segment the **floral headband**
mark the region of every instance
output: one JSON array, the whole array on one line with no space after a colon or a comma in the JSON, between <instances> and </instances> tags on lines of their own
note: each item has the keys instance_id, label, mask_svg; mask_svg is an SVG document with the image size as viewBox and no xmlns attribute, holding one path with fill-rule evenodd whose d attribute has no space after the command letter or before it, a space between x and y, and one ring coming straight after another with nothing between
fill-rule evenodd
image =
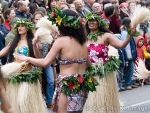
<instances>
[{"instance_id":1,"label":"floral headband","mask_svg":"<svg viewBox=\"0 0 150 113\"><path fill-rule=\"evenodd\" d=\"M102 17L95 13L87 13L85 18L87 23L88 21L93 20L97 20L99 25L100 27L100 25L105 28L108 28L108 24L106 22Z\"/></svg>"},{"instance_id":2,"label":"floral headband","mask_svg":"<svg viewBox=\"0 0 150 113\"><path fill-rule=\"evenodd\" d=\"M61 26L68 27L76 29L80 28L81 25L85 23L85 22L84 18L72 16L69 16L63 13L60 9L56 8L51 12L48 12L48 18L51 22L52 20L52 23L58 25L56 26Z\"/></svg>"},{"instance_id":3,"label":"floral headband","mask_svg":"<svg viewBox=\"0 0 150 113\"><path fill-rule=\"evenodd\" d=\"M35 28L35 24L32 23L34 22L27 22L29 21L25 18L18 18L14 23L14 27L15 29L18 28L19 23L20 24L24 24L28 29L33 30Z\"/></svg>"}]
</instances>

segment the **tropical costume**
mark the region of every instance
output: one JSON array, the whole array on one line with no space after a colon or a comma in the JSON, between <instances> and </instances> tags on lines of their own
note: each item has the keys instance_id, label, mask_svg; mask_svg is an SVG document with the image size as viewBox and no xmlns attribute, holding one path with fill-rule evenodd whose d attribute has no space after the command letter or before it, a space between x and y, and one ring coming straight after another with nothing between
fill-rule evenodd
<instances>
[{"instance_id":1,"label":"tropical costume","mask_svg":"<svg viewBox=\"0 0 150 113\"><path fill-rule=\"evenodd\" d=\"M109 49L107 45L103 44L97 44L98 36L100 35L103 37L104 32L102 32L98 31L98 32L94 34L90 33L88 35L88 40L92 40L96 42L94 43L89 43L87 44L89 57L92 64L91 65L87 70L87 72L91 75L96 76L97 80L99 84L100 85L96 86L96 92L89 92L88 98L85 104L85 106L83 112L84 113L120 113L120 109L118 93L117 86L116 75L116 71L119 67L120 61L114 56L109 56L108 53ZM91 20L95 20L99 22L97 23L105 28L107 28L107 24L101 17L96 14L92 14L92 13L88 15L87 15L86 19L87 21Z\"/></svg>"},{"instance_id":2,"label":"tropical costume","mask_svg":"<svg viewBox=\"0 0 150 113\"><path fill-rule=\"evenodd\" d=\"M95 79L94 78L90 76L86 76L86 74L82 73L84 74L73 74L66 76L59 75L57 79L56 78L56 83L57 83L54 95L53 103L54 103L53 107L53 111L57 111L58 104L60 95L61 93L65 93L67 96L68 102L67 107L67 111L70 112L78 111L82 111L87 98L88 93L89 91L88 87L84 86L89 83L87 83L90 78L92 80L91 83L94 87L94 89L92 86L92 90L95 90L95 86L98 85L96 81L94 82ZM74 60L69 60L64 58L60 58L59 56L59 61L61 65L68 65L74 63L80 63L78 64L86 63L86 59L82 58ZM93 84L92 82L93 80Z\"/></svg>"},{"instance_id":3,"label":"tropical costume","mask_svg":"<svg viewBox=\"0 0 150 113\"><path fill-rule=\"evenodd\" d=\"M16 59L14 59L14 61L15 62L4 65L5 66L1 68L3 76L6 78L7 82L6 88L6 92L8 96L10 102L14 107L17 113L46 113L47 111L46 105L42 95L41 88L41 84L40 86L39 79L41 74L41 70L37 69L39 68L34 67L30 64L28 63L24 63L23 66L21 62ZM14 53L18 53L27 56L29 56L29 50L28 46L24 46L20 48L18 42L18 46L15 49ZM16 20L15 25L17 28L18 24L25 24L27 28L31 28L33 25L32 23L28 22L24 19L18 19L20 20ZM5 67L7 68L8 72L4 72L5 69L6 71ZM17 68L18 64L20 66L20 70L19 68ZM9 76L8 74L9 70L13 71L9 73ZM7 67L9 67L9 65L11 65L11 69ZM18 71L16 71L16 68L18 69ZM15 65L16 63L17 65ZM30 69L29 67L30 65ZM29 71L26 71L27 70Z\"/></svg>"},{"instance_id":4,"label":"tropical costume","mask_svg":"<svg viewBox=\"0 0 150 113\"><path fill-rule=\"evenodd\" d=\"M99 84L100 85L96 87L96 92L89 92L88 99L87 99L83 113L120 113L119 102L117 86L116 78L115 74L116 75L115 71L118 67L119 61L114 57L109 57L108 54L108 48L106 45L102 44L88 44L88 51L90 59L91 63L92 61L91 70L89 67L89 71L91 71L93 70L97 72L95 73ZM91 73L92 75L92 72Z\"/></svg>"}]
</instances>

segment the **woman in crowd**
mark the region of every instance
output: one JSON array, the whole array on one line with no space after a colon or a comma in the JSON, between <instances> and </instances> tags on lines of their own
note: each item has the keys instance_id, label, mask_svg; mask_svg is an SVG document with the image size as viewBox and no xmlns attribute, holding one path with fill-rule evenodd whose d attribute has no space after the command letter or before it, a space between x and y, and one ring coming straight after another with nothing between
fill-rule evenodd
<instances>
[{"instance_id":1,"label":"woman in crowd","mask_svg":"<svg viewBox=\"0 0 150 113\"><path fill-rule=\"evenodd\" d=\"M21 68L19 71L19 73L11 74L8 77L4 72L3 75L6 79L7 77L7 84L6 91L8 95L10 101L13 106L14 104L14 106L17 111L17 113L38 113L38 112L42 113L46 113L46 108L42 95L40 85L38 80L40 76L41 72L38 68L34 68L30 63L25 63ZM14 26L17 31L17 32L13 41L8 44L5 48L0 51L0 56L4 56L4 55L8 54L8 62L10 63L12 62L17 63L21 63L21 61L14 58L13 54L16 53L18 53L26 56L37 57L41 57L37 46L34 43L32 46L32 40L34 36L33 37L32 28L33 30L35 26L34 25L32 22L28 22L27 19L20 18L22 19L18 19L14 22ZM16 67L15 64L13 65L11 70L12 70Z\"/></svg>"},{"instance_id":2,"label":"woman in crowd","mask_svg":"<svg viewBox=\"0 0 150 113\"><path fill-rule=\"evenodd\" d=\"M93 65L92 64L91 68L94 67L90 74L92 75L96 74L97 75L97 79L99 83L99 86L96 87L96 92L92 93L92 92L89 93L88 98L86 102L85 107L83 113L120 113L118 93L115 70L116 71L118 69L119 63L118 59L115 59L117 58L110 56L109 58L108 53L108 45L110 45L117 48L122 48L126 46L130 40L131 38L129 33L127 37L125 40L126 41L122 41L117 38L112 34L109 33L109 30L105 29L107 28L107 25L103 19L99 16L96 14L92 13L86 16L87 24L86 22L86 27L88 34L87 38L88 38L87 44L88 48L89 58ZM132 28L133 31L136 29ZM93 73L93 69L94 71L96 73Z\"/></svg>"},{"instance_id":3,"label":"woman in crowd","mask_svg":"<svg viewBox=\"0 0 150 113\"><path fill-rule=\"evenodd\" d=\"M15 11L12 9L10 8L6 10L4 14L5 21L4 24L6 27L9 32L10 30L10 25L9 24L11 20L15 17Z\"/></svg>"},{"instance_id":4,"label":"woman in crowd","mask_svg":"<svg viewBox=\"0 0 150 113\"><path fill-rule=\"evenodd\" d=\"M84 88L84 83L92 83L92 86L95 85L95 81L93 84L92 80L96 80L91 76L87 79L84 75L86 67L89 65L89 61L88 56L87 47L85 43L86 39L84 31L82 24L82 19L74 12L70 10L67 10L61 11L57 9L53 12L50 15L55 14L54 16L50 16L49 18L52 22L57 24L59 29L60 35L60 37L54 42L52 47L46 57L42 59L37 59L17 54L14 54L15 58L19 59L22 61L26 60L26 61L31 63L37 66L45 67L52 63L58 54L60 65L60 74L56 81L57 81L56 89L55 90L53 104L57 106L52 106L56 108L55 111L57 111L57 113L66 113L70 112L74 113L81 113L83 109L87 96L89 90L85 88L86 90L87 91L83 90ZM35 41L38 39L36 38L33 40ZM80 87L83 86L83 88ZM79 81L76 80L78 79Z\"/></svg>"}]
</instances>

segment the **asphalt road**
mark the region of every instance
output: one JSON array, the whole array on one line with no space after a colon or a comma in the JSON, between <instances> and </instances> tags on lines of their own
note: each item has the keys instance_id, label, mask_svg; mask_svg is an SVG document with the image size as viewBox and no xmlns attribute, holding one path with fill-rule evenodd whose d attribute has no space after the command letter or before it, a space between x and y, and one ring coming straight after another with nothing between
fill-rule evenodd
<instances>
[{"instance_id":1,"label":"asphalt road","mask_svg":"<svg viewBox=\"0 0 150 113\"><path fill-rule=\"evenodd\" d=\"M132 90L128 90L123 92L120 92L121 109L123 111L120 113L150 113L150 85L144 85L146 86L141 86Z\"/></svg>"}]
</instances>

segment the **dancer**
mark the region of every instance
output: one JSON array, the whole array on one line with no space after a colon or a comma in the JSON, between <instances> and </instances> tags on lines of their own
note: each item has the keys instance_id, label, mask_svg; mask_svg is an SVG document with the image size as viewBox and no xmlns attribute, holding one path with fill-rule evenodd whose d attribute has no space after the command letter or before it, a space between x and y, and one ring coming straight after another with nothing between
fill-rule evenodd
<instances>
[{"instance_id":1,"label":"dancer","mask_svg":"<svg viewBox=\"0 0 150 113\"><path fill-rule=\"evenodd\" d=\"M22 61L26 61L33 64L37 66L45 67L52 63L58 54L59 55L60 69L60 74L56 81L57 81L53 102L53 106L52 106L57 113L66 113L70 112L74 113L81 113L83 109L85 101L86 101L87 97L88 91L95 91L95 87L97 83L93 76L89 76L85 74L85 70L88 65L89 67L89 62L87 48L85 42L86 42L86 38L84 32L83 26L82 25L83 19L79 17L78 16L74 11L70 10L66 10L62 11L58 9L54 9L54 11L49 14L49 19L54 23L58 25L60 36L53 44L53 45L46 57L42 59L37 59L25 56L18 54L13 55L18 59ZM37 38L34 39L35 43Z\"/></svg>"},{"instance_id":2,"label":"dancer","mask_svg":"<svg viewBox=\"0 0 150 113\"><path fill-rule=\"evenodd\" d=\"M18 19L14 22L14 26L17 32L17 33L13 41L8 44L4 49L0 51L0 56L5 56L3 55L8 54L8 61L9 63L14 62L14 66L12 66L10 70L10 68L7 68L7 72L3 72L3 76L7 79L6 92L11 103L15 108L17 113L46 113L47 111L45 103L42 95L40 86L39 79L41 72L40 70L29 63L25 63L21 68L18 73L12 74L7 75L7 73L14 70L14 72L16 67L15 63L20 63L21 61L14 58L13 54L16 53L18 53L26 56L37 57L41 57L38 50L37 45L33 44L32 46L32 40L34 36L33 35L32 31L34 28L35 27L33 23L32 22L28 22L27 19L20 18L22 19Z\"/></svg>"},{"instance_id":3,"label":"dancer","mask_svg":"<svg viewBox=\"0 0 150 113\"><path fill-rule=\"evenodd\" d=\"M128 36L124 42L115 37L114 35L109 33L109 30L107 30L107 25L103 19L99 16L97 14L91 13L86 16L87 24L86 22L86 27L88 34L87 38L88 38L87 44L89 56L92 63L91 67L89 69L89 74L95 74L97 75L97 79L99 83L99 86L96 87L96 92L89 92L88 98L85 105L83 112L84 113L120 113L119 103L118 92L117 88L116 75L115 71L119 68L120 61L114 57L110 56L108 56L108 45L110 45L117 48L122 48L126 46L130 40L131 38L129 32ZM133 26L131 33L135 31L135 29Z\"/></svg>"}]
</instances>

